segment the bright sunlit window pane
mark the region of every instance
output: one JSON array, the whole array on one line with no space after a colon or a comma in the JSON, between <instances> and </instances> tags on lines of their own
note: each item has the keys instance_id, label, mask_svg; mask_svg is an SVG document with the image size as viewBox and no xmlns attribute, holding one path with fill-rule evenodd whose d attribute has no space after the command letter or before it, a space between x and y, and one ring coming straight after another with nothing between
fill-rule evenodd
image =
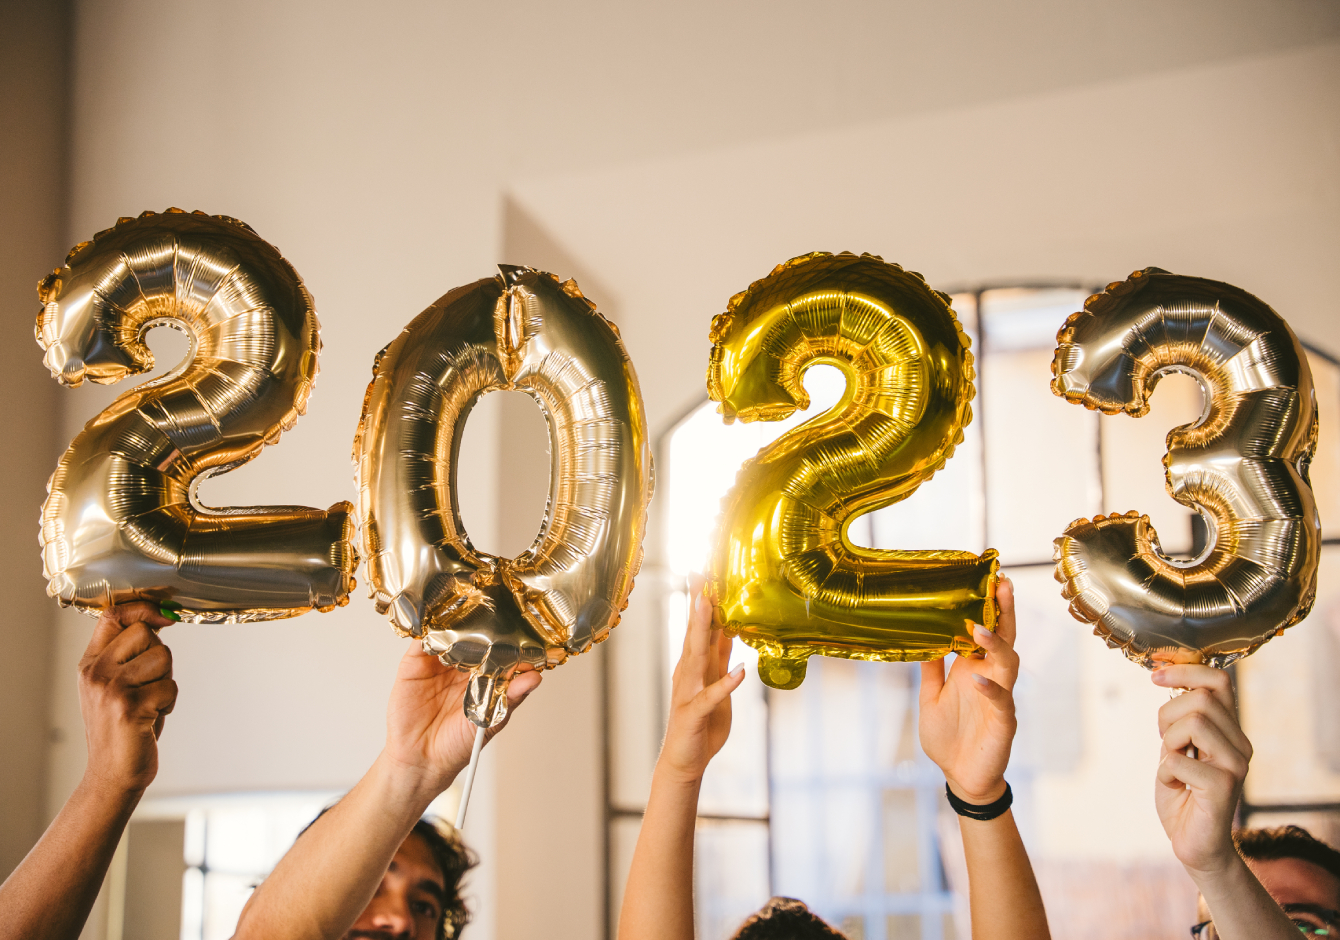
<instances>
[{"instance_id":1,"label":"bright sunlit window pane","mask_svg":"<svg viewBox=\"0 0 1340 940\"><path fill-rule=\"evenodd\" d=\"M804 386L812 401L809 409L782 421L762 421L725 425L714 403L706 402L676 427L671 436L668 451L666 516L668 559L672 571L680 576L705 569L722 499L729 491L743 462L790 429L826 412L841 398L846 386L845 376L834 366L816 365L804 373Z\"/></svg>"},{"instance_id":2,"label":"bright sunlit window pane","mask_svg":"<svg viewBox=\"0 0 1340 940\"><path fill-rule=\"evenodd\" d=\"M1098 416L1053 395L1049 387L1056 331L1068 314L1082 308L1085 291L1008 289L987 291L981 295L981 328L984 334L980 389L985 428L987 544L999 551L1004 565L1050 561L1053 541L1074 518L1096 515L1102 508L1101 480L1098 470Z\"/></svg>"},{"instance_id":3,"label":"bright sunlit window pane","mask_svg":"<svg viewBox=\"0 0 1340 940\"><path fill-rule=\"evenodd\" d=\"M698 928L697 935L705 940L716 940L730 937L747 917L764 905L771 895L768 876L769 831L767 823L763 821L699 819L695 841L695 914Z\"/></svg>"},{"instance_id":4,"label":"bright sunlit window pane","mask_svg":"<svg viewBox=\"0 0 1340 940\"><path fill-rule=\"evenodd\" d=\"M981 400L973 399L973 421L964 430L964 439L945 466L907 498L855 521L849 530L852 542L874 548L912 550L961 550L979 553L985 548ZM952 297L952 305L961 324L972 342L970 349L975 358L981 356L981 345L978 337L976 295L964 294Z\"/></svg>"}]
</instances>

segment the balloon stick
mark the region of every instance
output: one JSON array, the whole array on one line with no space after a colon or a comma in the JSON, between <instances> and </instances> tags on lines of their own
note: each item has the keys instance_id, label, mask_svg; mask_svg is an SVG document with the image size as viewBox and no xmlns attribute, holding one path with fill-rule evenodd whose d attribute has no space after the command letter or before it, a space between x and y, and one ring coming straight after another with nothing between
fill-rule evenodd
<instances>
[{"instance_id":1,"label":"balloon stick","mask_svg":"<svg viewBox=\"0 0 1340 940\"><path fill-rule=\"evenodd\" d=\"M486 738L486 728L479 727L476 734L469 764L467 768L455 824L457 830L462 829L466 816L468 805L477 768Z\"/></svg>"}]
</instances>

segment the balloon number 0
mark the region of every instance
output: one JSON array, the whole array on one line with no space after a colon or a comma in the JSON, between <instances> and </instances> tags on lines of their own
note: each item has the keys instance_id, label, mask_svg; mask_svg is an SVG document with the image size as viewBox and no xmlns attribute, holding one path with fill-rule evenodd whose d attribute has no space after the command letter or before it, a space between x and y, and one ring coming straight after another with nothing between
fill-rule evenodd
<instances>
[{"instance_id":1,"label":"balloon number 0","mask_svg":"<svg viewBox=\"0 0 1340 940\"><path fill-rule=\"evenodd\" d=\"M88 613L141 597L180 608L181 619L206 622L267 620L346 604L357 564L351 503L341 502L324 511L294 506L206 509L194 495L199 481L249 462L303 414L317 373L318 325L312 300L295 271L273 247L235 219L172 209L125 219L72 250L64 266L41 282L37 337L52 375L67 387L79 386L85 378L105 384L153 369L153 358L142 338L152 327L166 324L189 334L192 354L169 374L123 394L85 427L65 451L49 484L40 533L49 595Z\"/></svg>"},{"instance_id":2,"label":"balloon number 0","mask_svg":"<svg viewBox=\"0 0 1340 940\"><path fill-rule=\"evenodd\" d=\"M853 518L909 497L951 457L971 416L973 368L969 344L944 294L931 290L920 276L870 255L816 253L791 260L731 299L727 311L713 321L708 388L727 421L780 420L809 405L801 380L805 369L816 363L834 364L847 375L848 391L831 411L789 431L745 463L723 505L708 581L716 623L760 651L759 677L773 688L794 688L802 682L810 654L873 660L925 660L975 650L971 623L994 627L997 552L871 550L851 545L846 533Z\"/></svg>"},{"instance_id":3,"label":"balloon number 0","mask_svg":"<svg viewBox=\"0 0 1340 940\"><path fill-rule=\"evenodd\" d=\"M1198 422L1173 429L1167 437L1166 486L1172 498L1199 511L1212 535L1202 557L1180 564L1164 556L1148 517L1135 512L1077 520L1055 541L1056 575L1076 617L1132 659L1150 668L1165 662L1205 662L1222 667L1254 651L1276 633L1306 617L1315 599L1321 528L1307 471L1317 444L1317 404L1307 356L1284 320L1262 301L1231 285L1149 268L1088 298L1083 311L1070 316L1058 334L1051 389L1068 401L1110 414L1144 415L1156 383L1166 372L1187 372L1200 380L1207 404Z\"/></svg>"},{"instance_id":4,"label":"balloon number 0","mask_svg":"<svg viewBox=\"0 0 1340 940\"><path fill-rule=\"evenodd\" d=\"M453 290L424 311L376 359L355 445L370 592L379 611L387 614L398 633L418 639L444 662L472 672L465 712L481 728L498 723L506 714L505 684L517 668L549 668L603 640L619 620L641 562L653 467L637 376L614 328L572 282L526 267L500 266L502 274ZM459 516L456 466L465 419L482 394L501 388L530 393L546 415L551 445L551 487L544 523L532 547L515 559L497 558L474 548Z\"/></svg>"}]
</instances>

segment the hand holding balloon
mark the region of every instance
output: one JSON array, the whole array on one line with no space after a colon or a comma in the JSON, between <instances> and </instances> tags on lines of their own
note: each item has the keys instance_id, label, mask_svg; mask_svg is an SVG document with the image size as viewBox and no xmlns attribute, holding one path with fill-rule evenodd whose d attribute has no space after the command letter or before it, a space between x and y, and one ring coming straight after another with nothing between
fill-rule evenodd
<instances>
[{"instance_id":1,"label":"hand holding balloon","mask_svg":"<svg viewBox=\"0 0 1340 940\"><path fill-rule=\"evenodd\" d=\"M1152 674L1155 685L1184 691L1159 708L1158 721L1162 744L1155 784L1155 807L1175 854L1199 890L1214 923L1217 936L1229 940L1288 940L1299 937L1298 930L1235 849L1231 832L1253 749L1238 723L1231 679L1225 671L1204 665L1182 664L1161 667Z\"/></svg>"},{"instance_id":2,"label":"hand holding balloon","mask_svg":"<svg viewBox=\"0 0 1340 940\"><path fill-rule=\"evenodd\" d=\"M477 728L465 715L463 705L470 679L469 674L441 662L414 642L402 657L388 705L386 757L418 785L435 795L445 789L469 763ZM490 738L505 726L512 712L541 682L541 673L527 669L514 676L506 687L508 708L503 720L487 730Z\"/></svg>"},{"instance_id":3,"label":"hand holding balloon","mask_svg":"<svg viewBox=\"0 0 1340 940\"><path fill-rule=\"evenodd\" d=\"M711 628L711 603L703 594L703 578L695 575L690 584L691 609L681 655L673 675L669 721L657 769L682 781L700 781L711 759L719 752L729 736L732 718L730 694L742 683L745 673L744 665L727 672L733 641L721 631Z\"/></svg>"},{"instance_id":4,"label":"hand holding balloon","mask_svg":"<svg viewBox=\"0 0 1340 940\"><path fill-rule=\"evenodd\" d=\"M1161 707L1157 716L1162 742L1155 789L1155 802L1159 817L1179 860L1191 871L1218 871L1238 858L1231 836L1233 821L1253 749L1238 723L1231 679L1225 671L1202 665L1173 665L1160 668L1153 673L1154 684L1173 689L1186 689ZM1197 757L1187 756L1187 749L1194 748Z\"/></svg>"},{"instance_id":5,"label":"hand holding balloon","mask_svg":"<svg viewBox=\"0 0 1340 940\"><path fill-rule=\"evenodd\" d=\"M1019 658L1013 647L1017 632L1012 581L1003 578L997 586L996 601L999 607L998 627L994 633L977 625L973 636L985 652L977 655L958 656L946 674L943 660L921 663L919 731L922 750L942 769L953 792L968 803L983 805L999 799L1005 792L1004 776L1017 726L1012 691L1019 673Z\"/></svg>"},{"instance_id":6,"label":"hand holding balloon","mask_svg":"<svg viewBox=\"0 0 1340 940\"><path fill-rule=\"evenodd\" d=\"M158 765L157 741L177 699L177 686L172 677L172 655L155 630L171 623L154 604L137 602L103 610L79 666L80 711L84 722L88 754L84 780L90 785L120 794L141 794L156 776Z\"/></svg>"}]
</instances>

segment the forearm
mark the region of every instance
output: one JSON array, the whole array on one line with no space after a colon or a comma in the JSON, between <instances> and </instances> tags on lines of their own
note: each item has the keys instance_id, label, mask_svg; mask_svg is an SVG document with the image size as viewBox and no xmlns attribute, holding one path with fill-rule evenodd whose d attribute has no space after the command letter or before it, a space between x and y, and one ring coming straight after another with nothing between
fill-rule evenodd
<instances>
[{"instance_id":1,"label":"forearm","mask_svg":"<svg viewBox=\"0 0 1340 940\"><path fill-rule=\"evenodd\" d=\"M620 940L694 940L693 883L694 835L701 778L689 779L678 778L658 765L654 775L651 793L635 849L624 896L619 926Z\"/></svg>"},{"instance_id":2,"label":"forearm","mask_svg":"<svg viewBox=\"0 0 1340 940\"><path fill-rule=\"evenodd\" d=\"M31 852L0 887L0 940L76 940L89 914L126 825L142 794L138 791L128 791L102 785L85 777Z\"/></svg>"},{"instance_id":3,"label":"forearm","mask_svg":"<svg viewBox=\"0 0 1340 940\"><path fill-rule=\"evenodd\" d=\"M428 781L396 764L383 752L355 787L303 834L252 896L240 918L235 937L278 940L336 940L348 930L372 898L395 853L434 797L451 782Z\"/></svg>"},{"instance_id":4,"label":"forearm","mask_svg":"<svg viewBox=\"0 0 1340 940\"><path fill-rule=\"evenodd\" d=\"M1050 936L1044 907L1033 871L1011 811L1007 811L1002 815L986 822L960 816L959 821L968 873L973 940L1044 940Z\"/></svg>"},{"instance_id":5,"label":"forearm","mask_svg":"<svg viewBox=\"0 0 1340 940\"><path fill-rule=\"evenodd\" d=\"M1212 916L1217 933L1222 940L1298 940L1299 932L1244 862L1236 854L1223 870L1211 872L1198 871L1187 866L1188 873L1196 883Z\"/></svg>"}]
</instances>

